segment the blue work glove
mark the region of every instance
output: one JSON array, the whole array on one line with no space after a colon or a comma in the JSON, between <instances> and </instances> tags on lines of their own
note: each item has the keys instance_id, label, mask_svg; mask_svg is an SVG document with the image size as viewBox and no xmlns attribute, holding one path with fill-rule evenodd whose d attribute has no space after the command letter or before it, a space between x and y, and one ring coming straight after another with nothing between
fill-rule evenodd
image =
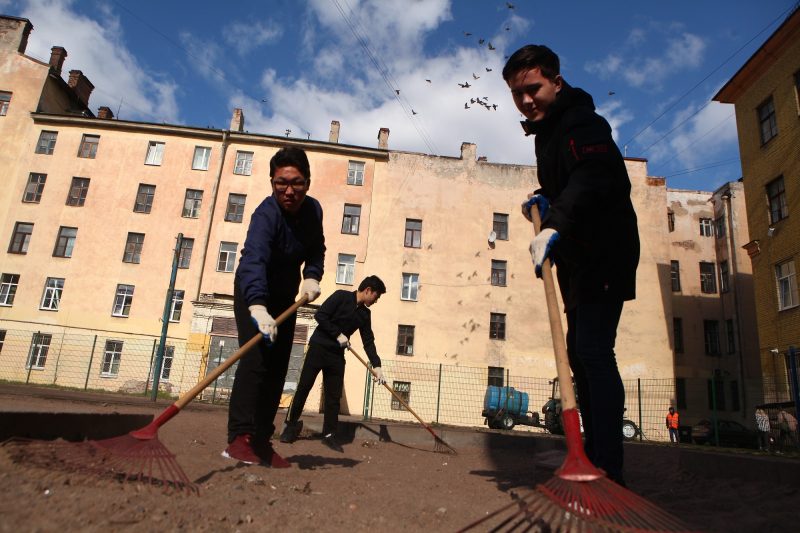
<instances>
[{"instance_id":1,"label":"blue work glove","mask_svg":"<svg viewBox=\"0 0 800 533\"><path fill-rule=\"evenodd\" d=\"M532 221L530 210L535 204L538 207L540 219L543 220L549 208L550 204L549 200L544 196L540 194L533 194L527 201L522 203L522 213L528 221Z\"/></svg>"},{"instance_id":2,"label":"blue work glove","mask_svg":"<svg viewBox=\"0 0 800 533\"><path fill-rule=\"evenodd\" d=\"M532 261L535 267L535 273L537 278L542 278L542 269L544 260L548 258L550 254L552 246L559 240L559 234L555 229L547 228L540 231L540 233L531 241L529 249L532 257Z\"/></svg>"},{"instance_id":3,"label":"blue work glove","mask_svg":"<svg viewBox=\"0 0 800 533\"><path fill-rule=\"evenodd\" d=\"M265 341L269 344L275 342L277 335L277 325L274 319L268 312L265 306L261 305L252 305L248 308L251 315L251 319L264 337Z\"/></svg>"}]
</instances>

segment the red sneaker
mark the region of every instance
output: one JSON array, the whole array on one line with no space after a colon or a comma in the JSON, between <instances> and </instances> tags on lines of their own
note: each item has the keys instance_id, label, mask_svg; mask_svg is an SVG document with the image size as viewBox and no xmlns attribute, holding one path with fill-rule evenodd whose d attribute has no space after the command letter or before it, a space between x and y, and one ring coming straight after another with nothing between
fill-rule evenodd
<instances>
[{"instance_id":1,"label":"red sneaker","mask_svg":"<svg viewBox=\"0 0 800 533\"><path fill-rule=\"evenodd\" d=\"M262 464L262 458L256 452L253 447L252 440L252 435L248 434L242 434L236 436L233 441L229 443L228 447L222 452L222 456L248 464Z\"/></svg>"},{"instance_id":2,"label":"red sneaker","mask_svg":"<svg viewBox=\"0 0 800 533\"><path fill-rule=\"evenodd\" d=\"M256 451L261 459L261 463L269 466L273 468L288 468L292 465L277 453L275 451L270 441L266 440L263 444L259 443Z\"/></svg>"}]
</instances>

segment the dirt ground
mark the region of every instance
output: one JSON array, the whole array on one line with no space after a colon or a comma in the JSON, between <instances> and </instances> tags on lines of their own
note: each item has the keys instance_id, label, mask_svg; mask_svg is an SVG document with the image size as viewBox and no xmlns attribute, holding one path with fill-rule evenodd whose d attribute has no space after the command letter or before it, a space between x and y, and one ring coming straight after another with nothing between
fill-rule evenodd
<instances>
[{"instance_id":1,"label":"dirt ground","mask_svg":"<svg viewBox=\"0 0 800 533\"><path fill-rule=\"evenodd\" d=\"M433 440L423 431L397 432L393 442L381 442L376 434L360 429L341 455L328 449L307 432L294 445L276 444L276 449L293 464L291 468L278 470L235 463L219 455L225 444L226 408L219 406L189 406L159 431L159 439L175 454L188 477L199 485L199 494L189 494L145 485L39 468L12 461L7 448L0 448L0 531L99 531L356 531L379 530L410 531L455 531L510 502L510 491L524 492L551 476L562 455L559 438L537 435L486 435L487 431L448 429L440 433L458 452L458 456L433 453ZM626 447L626 472L629 488L702 530L723 532L742 531L798 531L799 484L781 485L723 477L705 477L679 469L678 451L666 445L634 444ZM0 411L157 414L166 406L118 401L111 397L55 397L34 392L15 394L0 391ZM317 417L306 417L307 426L314 426Z\"/></svg>"}]
</instances>

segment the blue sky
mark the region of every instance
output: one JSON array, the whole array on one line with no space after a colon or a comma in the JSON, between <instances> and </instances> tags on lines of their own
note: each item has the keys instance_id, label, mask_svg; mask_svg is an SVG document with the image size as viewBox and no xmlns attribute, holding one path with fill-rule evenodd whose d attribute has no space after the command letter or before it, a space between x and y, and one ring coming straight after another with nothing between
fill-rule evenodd
<instances>
[{"instance_id":1,"label":"blue sky","mask_svg":"<svg viewBox=\"0 0 800 533\"><path fill-rule=\"evenodd\" d=\"M90 104L93 109L106 104L123 119L226 128L234 106L243 108L248 132L327 140L331 120L341 121L341 143L376 146L379 127L390 128L389 148L458 157L462 142L476 142L478 153L495 162L533 164L532 140L523 136L516 121L520 119L500 74L506 56L526 43L546 44L561 56L565 80L592 93L599 111L612 125L617 142L628 156L648 158L650 175L665 176L670 188L710 190L741 176L733 106L709 102L715 93L768 37L797 3L793 0L730 1L710 0L567 2L520 0L510 2L490 0L292 0L212 2L208 1L0 0L0 12L30 19L34 26L27 53L46 61L54 44L69 51L64 70L81 69L96 86ZM492 108L469 102L479 98Z\"/></svg>"}]
</instances>

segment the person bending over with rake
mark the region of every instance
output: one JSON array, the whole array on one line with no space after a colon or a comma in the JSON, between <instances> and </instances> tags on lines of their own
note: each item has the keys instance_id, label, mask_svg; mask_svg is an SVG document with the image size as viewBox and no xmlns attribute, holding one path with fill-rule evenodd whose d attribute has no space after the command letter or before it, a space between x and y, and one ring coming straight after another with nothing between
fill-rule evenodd
<instances>
[{"instance_id":1,"label":"person bending over with rake","mask_svg":"<svg viewBox=\"0 0 800 533\"><path fill-rule=\"evenodd\" d=\"M561 77L559 57L544 45L528 45L514 52L503 69L503 77L510 89L515 105L526 118L521 124L526 135L534 134L539 187L522 206L523 214L531 221L530 209L535 205L542 220L541 230L529 246L536 273L540 278L544 259L549 258L554 262L567 317L566 343L570 366L574 375L584 427L586 454L595 466L604 470L609 478L623 485L623 444L622 425L625 395L614 352L616 333L624 301L635 299L635 278L639 257L637 219L630 197L631 185L622 155L612 139L611 128L596 112L592 97L583 90L571 86Z\"/></svg>"},{"instance_id":2,"label":"person bending over with rake","mask_svg":"<svg viewBox=\"0 0 800 533\"><path fill-rule=\"evenodd\" d=\"M323 213L318 200L306 195L310 185L310 167L305 151L294 147L284 147L269 160L272 192L255 210L251 219L234 282L234 311L240 346L260 333L264 336L255 349L245 354L239 362L230 400L228 424L228 445L222 455L249 464L263 464L279 468L290 467L289 463L274 451L270 440L275 429L274 418L277 412L287 371L296 319L295 313L278 326L274 318L293 304L302 278L301 294L310 302L318 298L324 267L325 244L322 221Z\"/></svg>"},{"instance_id":3,"label":"person bending over with rake","mask_svg":"<svg viewBox=\"0 0 800 533\"><path fill-rule=\"evenodd\" d=\"M374 380L380 384L385 382L381 368L381 361L376 351L371 323L371 312L369 308L387 291L385 285L377 276L371 275L363 280L356 291L337 290L323 302L315 316L318 325L311 337L296 391L287 415L286 426L280 438L282 443L292 443L297 439L303 424L300 419L306 400L319 372L323 374L324 399L323 444L334 451L343 452L343 448L336 438L336 433L345 369L344 351L349 345L349 338L355 331L359 330L364 348L375 372Z\"/></svg>"}]
</instances>

